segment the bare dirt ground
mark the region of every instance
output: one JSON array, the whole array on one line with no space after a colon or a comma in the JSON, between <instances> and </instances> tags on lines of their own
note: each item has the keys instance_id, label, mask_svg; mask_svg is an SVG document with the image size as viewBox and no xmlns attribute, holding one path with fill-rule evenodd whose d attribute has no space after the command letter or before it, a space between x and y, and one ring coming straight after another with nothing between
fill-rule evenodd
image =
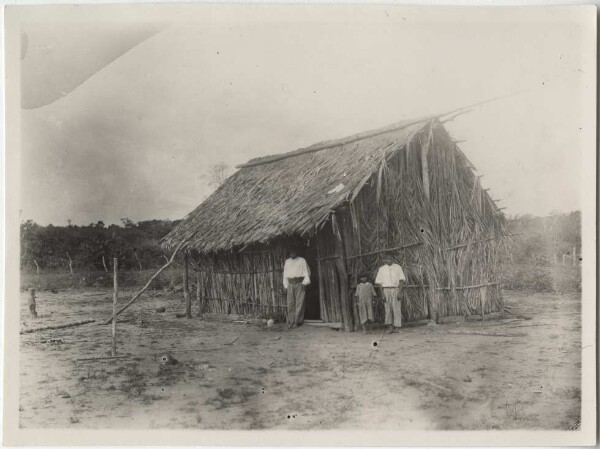
<instances>
[{"instance_id":1,"label":"bare dirt ground","mask_svg":"<svg viewBox=\"0 0 600 449\"><path fill-rule=\"evenodd\" d=\"M394 335L348 333L306 325L291 331L278 324L269 329L259 320L236 317L175 318L175 314L184 311L181 296L155 293L142 299L123 314L118 325L119 353L133 357L108 360L80 360L110 356L110 327L94 323L66 329L44 331L20 335L20 423L21 427L84 428L315 429L575 429L580 417L581 330L580 299L575 295L563 295L506 293L506 303L512 314L509 319L406 328ZM27 292L21 295L23 329L60 324L91 318L101 321L111 315L111 291L38 292L38 319L30 320L27 314ZM161 356L168 352L180 362L174 365L161 364ZM166 313L153 312L159 306L166 306Z\"/></svg>"}]
</instances>

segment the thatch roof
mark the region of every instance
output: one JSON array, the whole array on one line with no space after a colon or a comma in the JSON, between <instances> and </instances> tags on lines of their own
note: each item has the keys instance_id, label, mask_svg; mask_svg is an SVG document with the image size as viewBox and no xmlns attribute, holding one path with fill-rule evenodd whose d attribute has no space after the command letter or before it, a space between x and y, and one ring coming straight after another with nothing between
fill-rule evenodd
<instances>
[{"instance_id":1,"label":"thatch roof","mask_svg":"<svg viewBox=\"0 0 600 449\"><path fill-rule=\"evenodd\" d=\"M163 240L163 246L172 247L186 241L188 248L207 253L239 248L255 243L264 243L281 236L310 235L330 216L332 210L355 197L371 175L378 170L382 161L401 149L430 122L431 116L415 120L406 121L381 129L358 134L334 141L324 142L286 154L255 159L244 165L221 185L214 193L192 212L170 233Z\"/></svg>"}]
</instances>

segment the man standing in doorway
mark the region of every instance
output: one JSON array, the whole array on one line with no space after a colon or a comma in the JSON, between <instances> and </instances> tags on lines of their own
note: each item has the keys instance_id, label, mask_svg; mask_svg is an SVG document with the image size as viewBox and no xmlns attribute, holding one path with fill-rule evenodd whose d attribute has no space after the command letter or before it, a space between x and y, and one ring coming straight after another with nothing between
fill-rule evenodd
<instances>
[{"instance_id":1,"label":"man standing in doorway","mask_svg":"<svg viewBox=\"0 0 600 449\"><path fill-rule=\"evenodd\" d=\"M296 252L292 250L289 258L285 261L283 273L283 283L284 287L287 291L287 318L288 328L295 328L302 324L304 319L305 303L305 294L306 286L310 284L310 271L307 263L304 258L297 256Z\"/></svg>"},{"instance_id":2,"label":"man standing in doorway","mask_svg":"<svg viewBox=\"0 0 600 449\"><path fill-rule=\"evenodd\" d=\"M385 312L385 324L388 328L388 332L391 333L397 328L401 328L401 305L400 294L402 285L406 280L405 276L401 267L393 262L393 258L387 255L384 259L386 264L379 268L376 278L375 283L381 286L383 291L383 297Z\"/></svg>"}]
</instances>

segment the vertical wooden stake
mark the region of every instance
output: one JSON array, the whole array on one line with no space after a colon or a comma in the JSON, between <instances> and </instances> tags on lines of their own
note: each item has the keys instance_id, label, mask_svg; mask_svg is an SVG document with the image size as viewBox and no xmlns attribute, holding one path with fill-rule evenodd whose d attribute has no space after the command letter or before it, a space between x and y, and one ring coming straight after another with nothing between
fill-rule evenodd
<instances>
[{"instance_id":1,"label":"vertical wooden stake","mask_svg":"<svg viewBox=\"0 0 600 449\"><path fill-rule=\"evenodd\" d=\"M188 269L189 259L189 255L186 250L183 255L184 262L183 271L183 289L184 297L186 305L186 318L192 318L191 307L191 298L189 288L189 274Z\"/></svg>"},{"instance_id":2,"label":"vertical wooden stake","mask_svg":"<svg viewBox=\"0 0 600 449\"><path fill-rule=\"evenodd\" d=\"M134 255L137 261L139 266L139 270L142 271L143 269L141 261L137 252L137 250L134 250Z\"/></svg>"},{"instance_id":3,"label":"vertical wooden stake","mask_svg":"<svg viewBox=\"0 0 600 449\"><path fill-rule=\"evenodd\" d=\"M345 264L344 249L343 243L341 235L341 230L338 228L336 233L334 229L335 254L339 256L335 258L335 265L339 282L339 289L342 320L343 329L347 332L353 331L353 315L352 298L349 297L348 278Z\"/></svg>"},{"instance_id":4,"label":"vertical wooden stake","mask_svg":"<svg viewBox=\"0 0 600 449\"><path fill-rule=\"evenodd\" d=\"M36 303L35 291L34 287L29 289L30 294L29 303L29 309L31 318L37 318Z\"/></svg>"},{"instance_id":5,"label":"vertical wooden stake","mask_svg":"<svg viewBox=\"0 0 600 449\"><path fill-rule=\"evenodd\" d=\"M577 262L577 260L576 247L573 247L573 254L572 252L573 258L573 266L576 266Z\"/></svg>"},{"instance_id":6,"label":"vertical wooden stake","mask_svg":"<svg viewBox=\"0 0 600 449\"><path fill-rule=\"evenodd\" d=\"M260 314L264 313L264 307L262 311L258 306L259 302L257 283L257 277L256 270L257 265L255 259L256 256L250 255L252 261L251 268L252 272L251 277L252 275L253 289L253 297L254 306L256 313ZM265 306L261 300L260 302L261 306Z\"/></svg>"},{"instance_id":7,"label":"vertical wooden stake","mask_svg":"<svg viewBox=\"0 0 600 449\"><path fill-rule=\"evenodd\" d=\"M204 312L202 303L201 286L201 274L200 267L198 267L198 269L196 273L196 298L198 306L198 316L202 316Z\"/></svg>"},{"instance_id":8,"label":"vertical wooden stake","mask_svg":"<svg viewBox=\"0 0 600 449\"><path fill-rule=\"evenodd\" d=\"M481 308L481 317L482 321L484 319L485 311L485 304L487 297L487 286L485 286L480 288Z\"/></svg>"},{"instance_id":9,"label":"vertical wooden stake","mask_svg":"<svg viewBox=\"0 0 600 449\"><path fill-rule=\"evenodd\" d=\"M68 258L69 263L69 267L71 278L73 275L72 260L68 252L66 252L66 254Z\"/></svg>"},{"instance_id":10,"label":"vertical wooden stake","mask_svg":"<svg viewBox=\"0 0 600 449\"><path fill-rule=\"evenodd\" d=\"M317 259L318 272L319 282L319 290L320 312L320 318L325 322L329 322L329 315L326 308L325 287L324 283L326 278L324 274L322 261L319 259ZM319 251L317 248L317 252Z\"/></svg>"},{"instance_id":11,"label":"vertical wooden stake","mask_svg":"<svg viewBox=\"0 0 600 449\"><path fill-rule=\"evenodd\" d=\"M113 306L112 329L112 348L111 352L113 357L117 356L116 343L116 333L117 311L117 307L118 285L118 259L114 257L113 262L114 277L113 282L114 289L113 296Z\"/></svg>"},{"instance_id":12,"label":"vertical wooden stake","mask_svg":"<svg viewBox=\"0 0 600 449\"><path fill-rule=\"evenodd\" d=\"M103 255L102 257L102 261L105 272L109 273L108 272L108 269L105 261L105 257Z\"/></svg>"}]
</instances>

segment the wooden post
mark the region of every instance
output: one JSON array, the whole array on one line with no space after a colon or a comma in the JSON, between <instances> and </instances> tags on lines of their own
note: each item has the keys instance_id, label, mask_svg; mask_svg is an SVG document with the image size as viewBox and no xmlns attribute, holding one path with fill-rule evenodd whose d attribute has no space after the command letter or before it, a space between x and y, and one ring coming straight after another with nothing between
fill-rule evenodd
<instances>
[{"instance_id":1,"label":"wooden post","mask_svg":"<svg viewBox=\"0 0 600 449\"><path fill-rule=\"evenodd\" d=\"M39 278L40 274L40 269L37 261L35 260L34 259L34 263L36 267L37 275Z\"/></svg>"},{"instance_id":2,"label":"wooden post","mask_svg":"<svg viewBox=\"0 0 600 449\"><path fill-rule=\"evenodd\" d=\"M459 306L460 310L461 306L458 302L456 291L454 267L453 261L454 263L454 255L455 254L451 253L446 255L447 271L449 280L451 297L453 302ZM462 315L462 309L461 312Z\"/></svg>"},{"instance_id":3,"label":"wooden post","mask_svg":"<svg viewBox=\"0 0 600 449\"><path fill-rule=\"evenodd\" d=\"M67 251L66 254L68 258L69 264L69 268L71 276L73 276L72 259L71 259L69 254Z\"/></svg>"},{"instance_id":4,"label":"wooden post","mask_svg":"<svg viewBox=\"0 0 600 449\"><path fill-rule=\"evenodd\" d=\"M484 319L485 311L485 304L487 297L487 286L485 286L480 288L481 308L481 317L482 321Z\"/></svg>"},{"instance_id":5,"label":"wooden post","mask_svg":"<svg viewBox=\"0 0 600 449\"><path fill-rule=\"evenodd\" d=\"M577 260L576 247L573 247L573 253L572 251L573 261L573 266L576 266L577 262Z\"/></svg>"},{"instance_id":6,"label":"wooden post","mask_svg":"<svg viewBox=\"0 0 600 449\"><path fill-rule=\"evenodd\" d=\"M318 273L319 281L319 291L320 313L320 317L324 322L328 322L329 318L326 307L325 292L325 287L324 283L326 278L324 274L323 268L321 260L317 260Z\"/></svg>"},{"instance_id":7,"label":"wooden post","mask_svg":"<svg viewBox=\"0 0 600 449\"><path fill-rule=\"evenodd\" d=\"M29 305L30 317L33 318L37 318L36 303L35 291L34 287L29 289L30 294L29 301Z\"/></svg>"},{"instance_id":8,"label":"wooden post","mask_svg":"<svg viewBox=\"0 0 600 449\"><path fill-rule=\"evenodd\" d=\"M191 307L191 298L189 288L189 273L188 269L189 261L189 254L186 250L183 255L183 262L184 260L183 269L183 292L186 305L186 318L192 318Z\"/></svg>"},{"instance_id":9,"label":"wooden post","mask_svg":"<svg viewBox=\"0 0 600 449\"><path fill-rule=\"evenodd\" d=\"M258 296L257 277L256 273L258 264L257 264L255 259L256 257L255 255L251 255L252 264L251 266L253 271L251 275L253 284L253 302L255 303L254 307L257 312L255 313L263 314L265 309L262 301L260 301L260 305L263 306L263 309L261 310L258 308L259 300Z\"/></svg>"},{"instance_id":10,"label":"wooden post","mask_svg":"<svg viewBox=\"0 0 600 449\"><path fill-rule=\"evenodd\" d=\"M563 254L562 257L562 264L564 267L565 263L565 254Z\"/></svg>"},{"instance_id":11,"label":"wooden post","mask_svg":"<svg viewBox=\"0 0 600 449\"><path fill-rule=\"evenodd\" d=\"M348 284L347 273L341 258L336 258L335 261L339 281L339 285L341 306L343 326L346 331L348 332L352 331L352 309L350 303Z\"/></svg>"},{"instance_id":12,"label":"wooden post","mask_svg":"<svg viewBox=\"0 0 600 449\"><path fill-rule=\"evenodd\" d=\"M116 320L117 312L117 307L118 285L118 259L113 257L113 266L114 274L113 285L114 289L113 296L113 304L112 327L112 348L111 353L114 358L117 355L116 344L116 328L117 318Z\"/></svg>"},{"instance_id":13,"label":"wooden post","mask_svg":"<svg viewBox=\"0 0 600 449\"><path fill-rule=\"evenodd\" d=\"M358 301L353 297L356 296L352 294L352 289L349 289L350 296L350 300L352 304L353 322L354 322L353 327L354 332L359 330L360 317L359 319Z\"/></svg>"},{"instance_id":14,"label":"wooden post","mask_svg":"<svg viewBox=\"0 0 600 449\"><path fill-rule=\"evenodd\" d=\"M108 272L108 269L106 264L104 254L102 257L103 268L104 266L105 272L109 273Z\"/></svg>"},{"instance_id":15,"label":"wooden post","mask_svg":"<svg viewBox=\"0 0 600 449\"><path fill-rule=\"evenodd\" d=\"M134 250L134 255L137 261L139 266L139 270L142 271L143 269L141 261L137 252L137 250Z\"/></svg>"},{"instance_id":16,"label":"wooden post","mask_svg":"<svg viewBox=\"0 0 600 449\"><path fill-rule=\"evenodd\" d=\"M341 306L343 328L348 332L353 331L353 322L351 298L349 297L348 278L344 260L344 252L343 243L341 239L341 230L338 226L338 233L334 232L334 237L336 254L340 256L334 259L339 281L339 287Z\"/></svg>"}]
</instances>

